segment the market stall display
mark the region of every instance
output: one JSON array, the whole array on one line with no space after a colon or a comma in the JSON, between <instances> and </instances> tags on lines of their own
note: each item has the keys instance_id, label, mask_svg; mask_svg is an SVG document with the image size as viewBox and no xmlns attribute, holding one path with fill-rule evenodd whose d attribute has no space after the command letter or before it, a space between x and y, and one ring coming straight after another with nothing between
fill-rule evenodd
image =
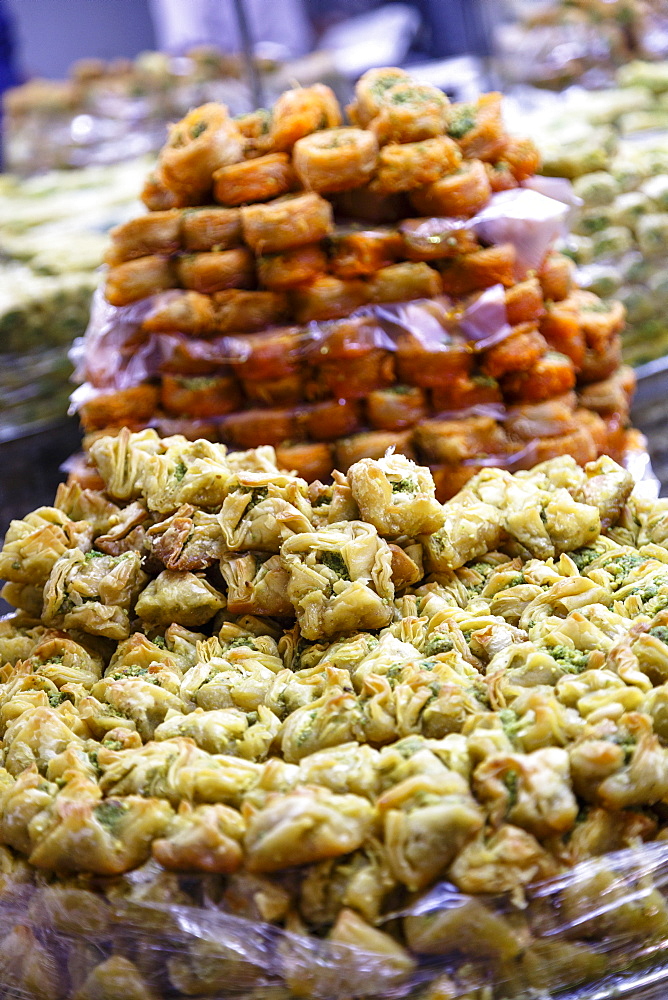
<instances>
[{"instance_id":1,"label":"market stall display","mask_svg":"<svg viewBox=\"0 0 668 1000\"><path fill-rule=\"evenodd\" d=\"M497 68L506 85L529 84L533 86L557 90L574 83L598 88L612 81L616 68L634 59L660 59L668 56L668 3L664 0L505 0L500 4L494 0L488 0Z\"/></svg>"},{"instance_id":2,"label":"market stall display","mask_svg":"<svg viewBox=\"0 0 668 1000\"><path fill-rule=\"evenodd\" d=\"M664 355L668 349L665 258L668 247L668 108L668 64L633 62L618 72L616 87L586 94L574 88L555 101L540 102L533 112L519 106L512 112L512 130L525 130L528 124L541 153L543 174L570 179L582 204L572 224L572 234L560 248L578 264L577 281L584 288L605 297L613 296L625 304L628 319L623 334L623 358L634 366Z\"/></svg>"},{"instance_id":3,"label":"market stall display","mask_svg":"<svg viewBox=\"0 0 668 1000\"><path fill-rule=\"evenodd\" d=\"M35 79L3 93L3 154L6 168L23 175L56 169L115 163L158 151L164 142L169 126L194 107L213 101L225 103L232 114L243 114L252 109L252 98L242 57L225 53L212 46L200 46L178 56L155 51L142 52L133 60L83 59L73 65L66 81ZM256 59L266 101L272 101L297 77L301 82L324 78L347 94L348 85L326 53L315 52L298 60L281 62L265 58Z\"/></svg>"},{"instance_id":4,"label":"market stall display","mask_svg":"<svg viewBox=\"0 0 668 1000\"><path fill-rule=\"evenodd\" d=\"M125 431L96 441L90 448L101 488L60 487L54 503L12 523L0 555L5 597L21 611L0 625L2 757L0 773L1 918L0 976L12 994L50 1000L164 996L399 997L493 1000L569 988L568 997L611 994L661 964L668 924L665 884L666 712L668 581L667 502L642 499L629 474L606 457L581 468L567 455L513 476L500 468L483 470L452 501L440 506L429 471L400 456L356 462L328 486L283 473L272 447L231 454L220 444Z\"/></svg>"},{"instance_id":5,"label":"market stall display","mask_svg":"<svg viewBox=\"0 0 668 1000\"><path fill-rule=\"evenodd\" d=\"M67 355L74 339L84 333L90 316L90 305L108 238L108 229L137 213L137 187L147 168L142 160L116 166L87 168L74 172L52 172L25 181L6 173L0 179L0 440L11 438L66 415L71 384L72 365Z\"/></svg>"},{"instance_id":6,"label":"market stall display","mask_svg":"<svg viewBox=\"0 0 668 1000\"><path fill-rule=\"evenodd\" d=\"M97 59L83 59L73 65L68 79L63 81L33 79L3 94L3 141L5 162L10 170L23 174L51 169L117 162L156 151L163 143L169 122L179 119L192 107L211 100L223 101L236 113L246 112L251 105L248 87L244 79L242 60L237 56L227 55L210 46L203 46L176 57L159 52L142 52L133 60L119 59L108 62ZM276 65L266 61L261 66L267 72L276 69Z\"/></svg>"},{"instance_id":7,"label":"market stall display","mask_svg":"<svg viewBox=\"0 0 668 1000\"><path fill-rule=\"evenodd\" d=\"M622 455L634 374L619 364L624 308L576 287L572 262L551 248L565 228L567 207L535 189L539 158L534 144L504 132L500 94L486 94L473 104L451 104L439 89L415 82L401 69L370 70L358 83L347 126L332 90L322 85L285 92L273 108L232 120L220 104L203 105L173 127L142 194L149 212L115 229L106 257L108 269L80 355L78 375L85 382L73 396L85 430L92 437L125 424L220 440L239 448L275 444L282 465L314 480L365 457L381 457L389 445L432 466L440 498L450 496L484 464L527 466L554 455L571 454L584 463L603 453Z\"/></svg>"}]
</instances>

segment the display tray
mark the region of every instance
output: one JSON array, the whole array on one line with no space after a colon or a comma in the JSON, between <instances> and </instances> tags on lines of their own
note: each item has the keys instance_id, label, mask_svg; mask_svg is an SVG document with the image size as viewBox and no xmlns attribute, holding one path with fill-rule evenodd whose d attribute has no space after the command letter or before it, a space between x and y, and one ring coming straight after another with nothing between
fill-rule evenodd
<instances>
[{"instance_id":1,"label":"display tray","mask_svg":"<svg viewBox=\"0 0 668 1000\"><path fill-rule=\"evenodd\" d=\"M23 517L27 511L52 502L57 484L65 477L59 468L71 453L80 447L81 436L76 419L68 419L54 424L44 425L25 434L8 440L0 440L0 467L2 471L0 478L0 539L4 536L11 519ZM0 616L12 609L0 599Z\"/></svg>"},{"instance_id":2,"label":"display tray","mask_svg":"<svg viewBox=\"0 0 668 1000\"><path fill-rule=\"evenodd\" d=\"M303 656L322 656L321 639L338 636L338 622L297 620L306 645L299 646L297 630L287 630L266 616L267 600L252 618L256 632L246 631L234 621L224 621L217 638L195 645L198 638L179 623L208 625L222 601L199 608L196 621L185 619L173 598L163 625L178 615L179 624L170 624L160 645L145 580L158 571L155 560L144 575L138 566L146 535L135 535L124 552L110 557L103 549L120 540L109 533L125 517L137 518L136 508L109 506L100 494L89 494L85 502L93 517L78 518L76 533L71 520L63 522L73 541L83 537L101 557L84 573L106 576L111 587L110 571L132 559L148 616L144 616L138 599L134 605L141 628L149 627L140 644L121 639L102 679L100 673L111 647L96 655L74 640L81 635L73 617L83 609L86 617L79 619L90 638L107 629L109 617L99 618L103 588L78 592L94 599L76 604L47 584L42 624L65 629L35 636L8 624L2 636L11 666L4 670L3 719L10 719L5 730L1 799L2 839L20 855L28 855L31 867L8 851L0 849L0 994L16 1000L174 1000L189 996L209 1000L348 1000L352 997L382 1000L586 1000L641 995L668 982L668 845L658 829L666 814L657 801L666 802L666 752L652 736L650 717L629 711L619 731L607 712L642 705L643 694L631 690L630 680L653 683L633 667L633 657L645 656L668 676L668 652L658 635L646 635L643 647L633 648L650 613L650 602L666 593L665 562L644 558L647 550L658 555L665 542L664 508L629 500L628 515L624 512L631 484L615 467L589 479L570 470L569 488L552 492L564 516L556 520L539 484L520 491L522 509L545 509L548 545L574 553L570 562L565 557L554 584L554 563L519 555L500 564L506 594L517 587L517 570L546 581L549 594L540 588L529 613L524 589L514 599L527 605L519 616L516 604L497 605L507 623L493 615L492 602L503 592L494 583L480 587L463 564L467 556L510 556L518 542L531 557L537 547L523 520L511 518L512 510L503 495L492 505L454 503L447 513L465 523L453 537L452 555L441 556L445 546L434 541L435 532L419 530L440 513L419 488L424 477L409 461L395 457L375 465L392 467L401 492L419 495L405 504L403 520L383 520L389 507L371 506L370 512L392 538L402 529L425 539L443 580L457 580L462 590L429 592L398 599L382 581L360 604L359 628L371 625L371 631L394 615L386 595L396 602L401 632L383 632L373 646L359 634L329 646L337 658L326 663L325 681L340 679L349 686L302 706L311 721L292 734L292 743L273 744L278 731L267 731L267 743L243 750L238 742L208 744L219 748L214 755L189 738L172 737L145 713L147 704L158 714L174 695L161 686L148 687L171 669L172 688L198 696L209 680L212 660L239 664L226 689L208 692L207 699L245 691L243 706L251 706L243 678L267 669L262 662L272 662L289 684L308 682L316 675ZM184 464L193 455L193 446L184 441L166 444L146 433L97 440L91 451L109 493L120 500L137 485L137 505L166 514L196 490L210 509L237 493L246 505L250 498L230 488L222 455L212 445L206 456L211 463L204 473ZM333 731L334 739L309 734L318 715L328 724L356 708L352 671L362 678L359 706L365 705L364 689L372 690L374 664L396 683L414 692L421 683L429 704L443 692L441 721L425 732L415 716L404 717L409 739L367 710L359 712L358 740L340 743L344 730ZM353 524L327 524L313 507L306 508L319 532L299 531L325 571L338 564L325 548L343 527L364 531L369 492L355 492L365 469L358 467L349 477L350 497L360 505ZM486 783L508 765L532 776L529 791L512 779L501 793L503 814L488 813L492 825L507 817L496 833L483 831L484 818L470 795L469 780L481 803L490 801ZM44 528L40 524L30 534L16 537L3 552L5 568L15 584L40 582L39 577L27 575L27 565L34 565ZM595 611L590 631L579 636L588 652L542 644L546 629L555 629L539 606L549 610L561 611L558 636L567 639L588 620L580 609ZM462 632L459 647L472 654L467 632L484 652L457 670L461 653L424 640L448 637L438 626L449 620ZM603 586L610 546L619 551L611 557L625 574L639 572L629 582L631 604L622 605L622 589ZM574 711L569 716L564 703L585 697L594 693L598 703L583 705L582 718L605 709L606 728L589 730ZM573 750L595 733L590 747L605 757L574 757L573 792L567 787L567 750L549 742L552 736ZM236 814L231 806L239 807L241 819L231 832L244 837L242 849L220 840L210 817L215 815L231 823ZM489 656L483 642L485 631L492 621L511 628L506 646ZM35 763L45 763L46 778L24 762L31 747L29 728L16 729L25 711L27 726L39 732ZM503 677L515 658L506 659L506 648L518 644L532 657L525 670ZM100 693L142 691L145 700L133 703L134 694L121 703L132 715L114 709L113 701L97 701ZM612 760L618 782L605 787L589 761ZM602 679L617 684L612 668L618 669L626 693L599 701ZM340 554L344 570L336 575L348 591L366 586ZM587 505L597 515L566 505L589 486L600 503ZM258 558L255 538L265 545L274 543L268 535L233 538L232 544L254 546L242 557ZM198 808L207 840L181 836ZM414 826L404 825L398 795L413 796ZM512 706L522 697L524 708L491 719L488 709L505 704L506 693ZM370 532L366 534L377 547L371 561L389 560L388 543ZM150 461L156 456L162 460L169 448L174 470L183 462L185 472L161 476L164 465ZM273 468L266 477L269 489L277 481L300 489L299 482ZM494 525L505 510L495 538L476 539L476 525ZM284 719L301 710L284 695L274 703ZM485 656L489 687L473 687L475 662L483 666ZM566 466L561 460L549 465L547 482L562 482ZM474 718L477 743L468 744L461 711ZM461 829L466 840L453 864L445 858ZM500 743L489 743L491 729L477 721L501 722ZM292 537L281 543L281 555L295 567ZM212 535L200 536L199 551L208 560ZM207 715L196 709L170 716L192 721ZM262 690L253 689L258 721L263 719ZM69 553L81 567L92 563L79 548ZM511 552L493 551L506 529ZM137 445L154 445L143 468ZM228 578L228 610L237 615L230 598L238 583ZM70 650L79 650L80 668L65 661ZM252 509L269 500L268 510L277 510L272 498L260 494ZM592 684L575 676L583 671L598 673ZM426 881L447 871L454 883ZM608 538L601 537L602 516L610 517ZM650 806L648 813L640 812L621 814L631 806ZM303 594L314 594L312 576L306 578ZM83 503L77 490L67 508L75 515L74 503ZM63 753L49 757L58 740L66 745ZM553 708L547 718L548 732L537 710ZM535 689L527 703L517 686ZM607 562L588 570L599 551ZM124 718L138 729L132 734L117 721ZM658 840L642 845L639 839L657 832ZM50 582L58 578L51 543L52 562ZM220 548L222 560L241 550ZM436 854L436 865L422 846L426 842ZM129 592L128 574L116 591ZM352 551L359 567L362 550L358 544ZM193 569L203 556L187 554ZM506 618L515 618L528 632L515 628ZM91 729L62 729L78 722ZM551 704L543 700L551 689L556 693ZM366 659L370 671L364 674L358 665ZM337 918L328 938L320 935ZM245 465L264 457L251 453ZM578 599L573 612L563 602ZM80 699L75 706L66 696L69 692ZM416 660L431 672L415 671ZM257 478L244 478L244 485L263 481ZM205 474L213 484L205 495ZM160 561L170 554L166 547L161 547ZM445 603L452 593L459 607ZM145 860L150 844L155 860ZM651 661L652 642L660 648ZM199 446L194 452L198 461L204 457ZM289 660L281 651L291 643ZM289 834L291 824L296 823L297 836ZM419 849L407 853L412 839ZM630 538L630 546L621 545L619 539ZM375 617L363 619L371 606ZM533 642L517 643L523 634ZM139 659L140 647L150 659ZM31 691L39 698L26 703ZM536 832L530 840L525 825ZM389 743L395 732L403 738ZM620 842L631 849L615 850ZM577 821L587 825L574 832ZM225 716L209 709L217 720ZM23 681L41 686L29 689ZM543 793L537 781L547 782ZM250 476L264 475L250 468ZM132 772L132 784L123 783ZM266 627L273 635L258 633Z\"/></svg>"},{"instance_id":3,"label":"display tray","mask_svg":"<svg viewBox=\"0 0 668 1000\"><path fill-rule=\"evenodd\" d=\"M524 895L486 897L482 911L492 923L496 918L535 936L536 950L524 969L522 955L504 943L518 961L499 966L499 982L484 947L497 948L490 928L480 926L481 951L462 964L460 953L451 951L452 910L461 909L462 926L476 916L474 901L445 884L385 916L384 924L406 918L417 956L407 970L378 952L350 947L350 941L303 937L296 923L283 928L222 909L226 884L217 874L198 876L164 875L151 863L116 881L106 878L59 887L44 877L12 879L4 872L0 894L0 931L6 930L4 954L0 940L0 993L18 1000L111 1000L124 994L110 986L127 982L128 994L140 998L198 996L207 1000L291 1000L299 996L316 1000L347 1000L351 995L388 1000L549 1000L602 1000L665 997L668 974L668 925L653 920L657 912L668 920L664 899L668 884L668 844L659 842L587 860L548 881L533 884ZM15 515L51 499L43 491L59 477L58 461L78 444L77 426L72 423L14 441L11 456L6 454L5 490L17 487L2 503L10 499ZM32 949L31 982L17 964L9 965L3 955ZM640 405L657 405L665 375L658 374L652 391L641 382ZM48 990L39 989L35 972L51 977ZM526 973L531 989L514 988ZM3 960L9 979L3 982ZM220 986L229 977L229 990Z\"/></svg>"},{"instance_id":4,"label":"display tray","mask_svg":"<svg viewBox=\"0 0 668 1000\"><path fill-rule=\"evenodd\" d=\"M668 496L668 401L666 391L668 379L668 357L664 357L648 363L636 369L637 381L637 388L631 412L631 419L634 426L638 427L647 438L648 448L654 472L661 484L661 496Z\"/></svg>"}]
</instances>

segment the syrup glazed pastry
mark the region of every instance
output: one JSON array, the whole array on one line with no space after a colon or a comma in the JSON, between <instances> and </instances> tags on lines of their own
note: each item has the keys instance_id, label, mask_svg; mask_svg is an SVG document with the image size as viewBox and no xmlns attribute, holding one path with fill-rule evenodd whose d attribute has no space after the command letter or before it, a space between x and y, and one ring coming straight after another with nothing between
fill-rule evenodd
<instances>
[{"instance_id":1,"label":"syrup glazed pastry","mask_svg":"<svg viewBox=\"0 0 668 1000\"><path fill-rule=\"evenodd\" d=\"M378 958L358 995L385 995L388 980L405 991L425 962L432 983L437 954L454 955L448 971L468 983L478 961L498 969L503 986L485 985L485 996L500 1000L559 975L595 980L617 934L645 949L668 932L668 903L645 871L642 900L611 907L600 925L601 898L623 898L619 864L606 853L665 838L662 803L668 794L666 500L643 500L627 472L606 457L581 468L567 455L520 474L481 468L449 503L438 504L430 471L397 454L356 462L325 486L279 470L272 447L231 454L220 444L125 430L90 446L103 488L60 485L54 504L12 522L0 555L3 595L21 610L0 624L2 739L0 829L5 888L21 888L20 925L5 928L0 960L11 947L10 982L26 996L74 998L101 996L214 995L232 969L250 985L267 979L267 955L257 970L244 945L231 955L216 940L175 929L172 908L199 922L204 882L219 921L231 914L246 936L270 930L282 949L277 981L294 995L321 996L310 984L325 968L313 948L346 944L339 961L355 970L356 949ZM570 930L545 967L545 937L537 934L530 885L559 875L550 900ZM456 905L435 903L432 889L446 881L462 894ZM66 955L55 992L34 985ZM302 463L328 463L321 451L301 449ZM155 962L155 941L170 938L166 961ZM462 921L478 932L474 947L461 940ZM83 932L96 943L79 969ZM509 893L501 909L491 899Z\"/></svg>"},{"instance_id":2,"label":"syrup glazed pastry","mask_svg":"<svg viewBox=\"0 0 668 1000\"><path fill-rule=\"evenodd\" d=\"M223 204L230 206L236 206L252 202L269 200L291 191L295 185L295 179L289 156L284 153L275 153L256 159L221 167L213 173L214 187L214 198Z\"/></svg>"},{"instance_id":3,"label":"syrup glazed pastry","mask_svg":"<svg viewBox=\"0 0 668 1000\"><path fill-rule=\"evenodd\" d=\"M241 133L234 121L230 118L224 105L210 103L191 111L182 121L170 127L168 139L160 154L157 173L158 181L172 194L178 205L199 204L211 190L213 172L225 164L235 163L243 160L243 145Z\"/></svg>"},{"instance_id":4,"label":"syrup glazed pastry","mask_svg":"<svg viewBox=\"0 0 668 1000\"><path fill-rule=\"evenodd\" d=\"M374 173L378 158L378 144L373 133L356 128L338 128L315 133L298 140L293 150L294 167L304 188L321 192L333 192L358 187L366 183Z\"/></svg>"},{"instance_id":5,"label":"syrup glazed pastry","mask_svg":"<svg viewBox=\"0 0 668 1000\"><path fill-rule=\"evenodd\" d=\"M570 445L583 462L601 454L624 455L633 386L618 377L624 308L578 288L572 261L552 248L565 207L535 190L532 178L539 165L535 143L504 132L500 94L488 94L473 102L452 105L441 91L413 80L403 69L372 69L359 80L346 119L332 91L324 85L288 90L269 108L231 119L222 105L203 105L174 125L144 192L149 212L114 229L107 254L106 302L87 339L81 371L90 384L77 396L87 431L96 432L121 426L169 428L244 448L272 444L300 470L346 469L362 458L380 459L390 444L437 468L438 499L446 500L467 478L464 472L497 461L512 469L531 462L533 444L544 457L565 453Z\"/></svg>"}]
</instances>

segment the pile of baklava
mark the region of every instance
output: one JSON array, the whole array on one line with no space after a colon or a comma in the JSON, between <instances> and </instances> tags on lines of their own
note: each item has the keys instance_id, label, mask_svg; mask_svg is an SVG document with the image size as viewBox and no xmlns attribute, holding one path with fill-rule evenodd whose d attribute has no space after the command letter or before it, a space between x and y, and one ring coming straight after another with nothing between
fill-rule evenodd
<instances>
[{"instance_id":1,"label":"pile of baklava","mask_svg":"<svg viewBox=\"0 0 668 1000\"><path fill-rule=\"evenodd\" d=\"M634 945L646 954L668 934L668 905L649 874L629 884L609 852L665 839L668 792L668 500L646 501L633 492L629 474L605 456L581 469L571 457L554 458L529 472L484 469L453 499L441 506L429 471L400 455L360 460L326 486L280 472L273 448L230 453L220 444L125 430L90 446L105 490L62 484L54 502L11 524L0 556L3 596L21 610L0 624L0 915L0 978L17 995L44 998L264 995L287 997L404 996L422 984L431 998L513 996L611 972ZM557 875L548 893L534 885Z\"/></svg>"},{"instance_id":2,"label":"pile of baklava","mask_svg":"<svg viewBox=\"0 0 668 1000\"><path fill-rule=\"evenodd\" d=\"M334 94L323 85L286 91L272 108L231 119L223 105L205 104L174 125L142 195L149 212L112 231L104 288L86 339L76 399L84 429L94 436L124 425L217 440L235 448L274 445L281 465L313 481L366 457L380 457L390 445L432 467L440 499L448 497L485 463L523 469L550 457L571 453L580 462L623 453L633 374L619 365L623 306L574 287L572 262L550 248L566 224L566 206L541 192L535 144L504 133L500 94L485 94L474 104L452 105L439 89L415 82L400 69L379 69L361 77L345 126Z\"/></svg>"}]
</instances>

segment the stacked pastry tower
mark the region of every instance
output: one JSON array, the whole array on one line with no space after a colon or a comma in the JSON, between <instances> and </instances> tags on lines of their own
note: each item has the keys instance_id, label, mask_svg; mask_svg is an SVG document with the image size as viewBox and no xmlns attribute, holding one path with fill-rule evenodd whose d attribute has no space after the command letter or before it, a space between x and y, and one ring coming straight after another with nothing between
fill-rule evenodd
<instances>
[{"instance_id":1,"label":"stacked pastry tower","mask_svg":"<svg viewBox=\"0 0 668 1000\"><path fill-rule=\"evenodd\" d=\"M415 83L400 69L378 69L360 78L346 127L333 93L323 85L286 91L272 109L231 119L222 105L203 105L173 127L142 195L149 212L112 232L105 287L86 338L77 403L85 430L92 436L125 425L222 441L235 449L274 444L281 465L312 481L361 459L381 456L390 445L432 467L441 499L454 494L479 467L490 464L519 468L565 453L582 462L623 451L633 375L619 365L623 307L574 288L572 262L550 249L566 217L566 206L534 189L539 159L533 143L504 133L500 94L484 94L475 105L451 105L439 89Z\"/></svg>"}]
</instances>

